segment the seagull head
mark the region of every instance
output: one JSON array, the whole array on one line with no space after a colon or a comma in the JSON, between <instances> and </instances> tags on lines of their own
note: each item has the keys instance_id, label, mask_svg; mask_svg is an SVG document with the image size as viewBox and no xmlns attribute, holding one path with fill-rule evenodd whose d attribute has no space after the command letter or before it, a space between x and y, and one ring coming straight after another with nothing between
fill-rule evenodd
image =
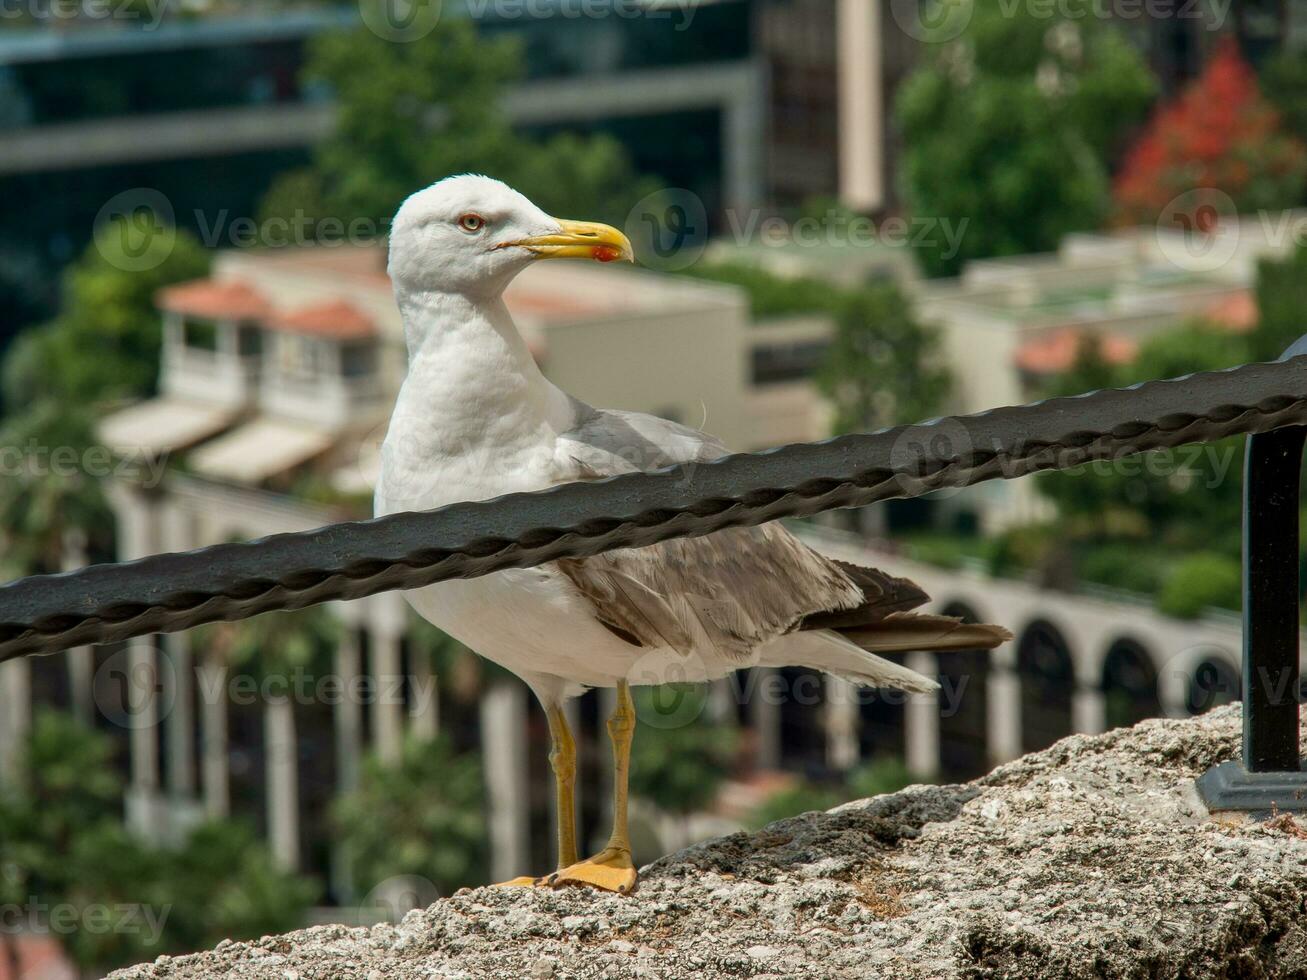
<instances>
[{"instance_id":1,"label":"seagull head","mask_svg":"<svg viewBox=\"0 0 1307 980\"><path fill-rule=\"evenodd\" d=\"M398 288L462 293L472 296L498 295L519 272L534 261L550 258L582 258L606 262L620 260L634 261L630 240L619 230L600 223L562 219L549 216L521 194L500 181L480 175L462 175L446 178L410 196L400 207L392 223L387 271Z\"/></svg>"}]
</instances>

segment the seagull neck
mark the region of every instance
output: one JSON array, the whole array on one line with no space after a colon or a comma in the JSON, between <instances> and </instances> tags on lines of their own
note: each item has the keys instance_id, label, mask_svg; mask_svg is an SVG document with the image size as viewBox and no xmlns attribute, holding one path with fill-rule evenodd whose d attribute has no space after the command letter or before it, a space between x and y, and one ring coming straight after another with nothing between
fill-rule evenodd
<instances>
[{"instance_id":1,"label":"seagull neck","mask_svg":"<svg viewBox=\"0 0 1307 980\"><path fill-rule=\"evenodd\" d=\"M474 414L529 419L561 432L570 424L574 411L567 396L544 377L500 296L470 298L459 293L397 291L397 300L404 321L409 360L408 373L400 399L410 407L445 417Z\"/></svg>"}]
</instances>

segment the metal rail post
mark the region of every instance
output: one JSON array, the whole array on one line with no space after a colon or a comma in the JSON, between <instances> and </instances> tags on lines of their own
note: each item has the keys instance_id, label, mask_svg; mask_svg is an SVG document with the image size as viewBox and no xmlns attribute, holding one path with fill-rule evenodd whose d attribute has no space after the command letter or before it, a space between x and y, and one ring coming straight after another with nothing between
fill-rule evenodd
<instances>
[{"instance_id":1,"label":"metal rail post","mask_svg":"<svg viewBox=\"0 0 1307 980\"><path fill-rule=\"evenodd\" d=\"M1307 811L1307 771L1299 754L1300 675L1299 668L1300 597L1299 552L1300 479L1307 426L1289 426L1248 436L1243 495L1243 759L1227 762L1208 771L1198 781L1199 791L1210 811L1234 810L1261 813L1272 811ZM1285 358L1307 351L1306 337L1285 353Z\"/></svg>"}]
</instances>

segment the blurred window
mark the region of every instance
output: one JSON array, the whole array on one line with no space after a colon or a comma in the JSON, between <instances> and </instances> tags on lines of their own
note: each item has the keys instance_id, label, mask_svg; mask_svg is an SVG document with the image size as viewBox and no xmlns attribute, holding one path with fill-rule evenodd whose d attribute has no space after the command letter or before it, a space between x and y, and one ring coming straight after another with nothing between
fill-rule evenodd
<instances>
[{"instance_id":1,"label":"blurred window","mask_svg":"<svg viewBox=\"0 0 1307 980\"><path fill-rule=\"evenodd\" d=\"M238 334L238 351L241 357L261 355L262 350L262 330L255 325L248 324L240 326Z\"/></svg>"},{"instance_id":2,"label":"blurred window","mask_svg":"<svg viewBox=\"0 0 1307 980\"><path fill-rule=\"evenodd\" d=\"M216 352L218 348L218 329L215 322L189 318L183 321L183 335L184 345L188 348Z\"/></svg>"},{"instance_id":3,"label":"blurred window","mask_svg":"<svg viewBox=\"0 0 1307 980\"><path fill-rule=\"evenodd\" d=\"M377 351L375 343L369 342L348 344L342 347L341 354L341 369L343 377L352 378L363 377L372 375L376 372L377 362Z\"/></svg>"},{"instance_id":4,"label":"blurred window","mask_svg":"<svg viewBox=\"0 0 1307 980\"><path fill-rule=\"evenodd\" d=\"M752 384L765 385L803 380L811 377L822 364L829 350L829 343L826 339L785 344L778 344L755 347L752 352Z\"/></svg>"}]
</instances>

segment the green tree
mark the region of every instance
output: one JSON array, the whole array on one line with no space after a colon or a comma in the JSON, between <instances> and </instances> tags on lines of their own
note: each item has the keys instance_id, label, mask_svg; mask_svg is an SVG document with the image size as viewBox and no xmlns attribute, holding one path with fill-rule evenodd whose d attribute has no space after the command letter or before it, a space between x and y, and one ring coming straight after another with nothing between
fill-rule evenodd
<instances>
[{"instance_id":1,"label":"green tree","mask_svg":"<svg viewBox=\"0 0 1307 980\"><path fill-rule=\"evenodd\" d=\"M103 229L81 257L64 272L62 312L55 320L22 334L9 349L0 375L7 412L19 413L46 399L66 407L91 405L109 398L142 396L152 393L156 385L161 341L161 319L155 305L155 293L165 285L206 275L211 258L198 242L186 232L156 235L141 242L142 255L126 255L124 241L110 229Z\"/></svg>"},{"instance_id":2,"label":"green tree","mask_svg":"<svg viewBox=\"0 0 1307 980\"><path fill-rule=\"evenodd\" d=\"M1234 439L1195 448L1090 465L1037 477L1040 490L1058 505L1065 535L1102 539L1104 528L1119 535L1150 540L1178 549L1210 546L1221 528L1227 529L1223 546L1237 551L1241 501L1242 440ZM1096 352L1082 353L1079 363L1054 387L1055 394L1071 394L1099 387L1123 386L1137 382L1235 366L1250 359L1249 337L1198 322L1146 339L1133 363L1108 370Z\"/></svg>"},{"instance_id":3,"label":"green tree","mask_svg":"<svg viewBox=\"0 0 1307 980\"><path fill-rule=\"evenodd\" d=\"M1184 619L1194 619L1209 607L1219 607L1231 610L1240 610L1242 601L1242 569L1239 559L1227 554L1199 553L1189 556L1176 563L1162 587L1157 604L1162 613Z\"/></svg>"},{"instance_id":4,"label":"green tree","mask_svg":"<svg viewBox=\"0 0 1307 980\"><path fill-rule=\"evenodd\" d=\"M953 274L969 259L1052 250L1068 232L1100 227L1110 208L1109 168L1126 135L1147 110L1156 86L1140 57L1114 26L1093 18L1068 19L1024 6L1015 7L973 1L968 29L957 40L932 47L923 63L901 87L894 113L906 146L902 164L904 194L915 217L968 221L959 252L952 254L943 246L922 251L922 260L930 275Z\"/></svg>"},{"instance_id":5,"label":"green tree","mask_svg":"<svg viewBox=\"0 0 1307 980\"><path fill-rule=\"evenodd\" d=\"M1303 311L1307 309L1307 247L1299 247L1282 259L1264 259L1259 262L1255 290L1259 316L1258 326L1251 336L1250 359L1273 361L1307 332Z\"/></svg>"},{"instance_id":6,"label":"green tree","mask_svg":"<svg viewBox=\"0 0 1307 980\"><path fill-rule=\"evenodd\" d=\"M321 35L312 43L306 78L333 90L338 111L334 131L317 149L311 170L290 172L274 185L261 211L291 218L298 209L310 217L367 218L384 224L408 194L447 175L479 171L500 177L554 213L622 222L634 202L660 185L638 177L620 144L608 137L564 134L542 142L514 134L500 106L506 87L519 77L520 47L510 38L480 38L471 22L444 18L420 44L393 44L365 29Z\"/></svg>"},{"instance_id":7,"label":"green tree","mask_svg":"<svg viewBox=\"0 0 1307 980\"><path fill-rule=\"evenodd\" d=\"M336 802L332 814L351 857L353 870L360 888L371 889L390 877L419 874L445 893L486 880L488 865L488 841L484 817L484 791L479 757L473 753L456 754L444 736L429 742L407 741L399 765L389 765L374 757L364 763L359 789Z\"/></svg>"},{"instance_id":8,"label":"green tree","mask_svg":"<svg viewBox=\"0 0 1307 980\"><path fill-rule=\"evenodd\" d=\"M819 389L833 402L836 412L834 423L836 433L864 431L892 424L918 421L937 413L952 383L946 368L941 365L937 351L938 334L918 321L907 298L893 284L874 284L852 291L835 301L836 329L831 348L816 378Z\"/></svg>"},{"instance_id":9,"label":"green tree","mask_svg":"<svg viewBox=\"0 0 1307 980\"><path fill-rule=\"evenodd\" d=\"M897 792L915 781L902 759L884 756L874 758L849 772L842 781L822 783L802 780L769 796L749 815L748 824L755 828L807 812L828 810L847 802Z\"/></svg>"},{"instance_id":10,"label":"green tree","mask_svg":"<svg viewBox=\"0 0 1307 980\"><path fill-rule=\"evenodd\" d=\"M646 799L665 811L685 817L710 805L715 799L734 759L738 733L733 725L713 720L701 711L707 691L706 685L667 684L661 686L636 688L633 694L638 722L632 745L629 785L631 794Z\"/></svg>"},{"instance_id":11,"label":"green tree","mask_svg":"<svg viewBox=\"0 0 1307 980\"><path fill-rule=\"evenodd\" d=\"M78 405L41 401L27 411L0 423L0 446L6 447L16 463L0 482L0 538L4 545L0 576L15 577L35 573L60 571L68 535L79 532L92 547L106 543L113 520L96 474L89 469L97 460L107 467L110 459L102 449L93 457L94 437L90 415Z\"/></svg>"},{"instance_id":12,"label":"green tree","mask_svg":"<svg viewBox=\"0 0 1307 980\"><path fill-rule=\"evenodd\" d=\"M201 825L174 850L155 850L126 830L121 821L122 783L113 764L114 747L111 739L56 711L37 712L28 741L22 783L0 798L0 898L72 910L72 928L51 928L69 956L85 972L94 973L168 952L192 952L227 938L251 938L296 927L317 891L311 881L276 872L263 848L248 829L226 822ZM145 914L117 924L113 918L127 904Z\"/></svg>"},{"instance_id":13,"label":"green tree","mask_svg":"<svg viewBox=\"0 0 1307 980\"><path fill-rule=\"evenodd\" d=\"M278 871L265 848L248 825L233 821L211 821L195 826L180 850L163 852L160 873L166 887L162 890L168 905L167 938L169 949L187 951L207 949L224 939L251 938L288 931L303 925L305 911L316 899L320 890L312 880Z\"/></svg>"}]
</instances>

